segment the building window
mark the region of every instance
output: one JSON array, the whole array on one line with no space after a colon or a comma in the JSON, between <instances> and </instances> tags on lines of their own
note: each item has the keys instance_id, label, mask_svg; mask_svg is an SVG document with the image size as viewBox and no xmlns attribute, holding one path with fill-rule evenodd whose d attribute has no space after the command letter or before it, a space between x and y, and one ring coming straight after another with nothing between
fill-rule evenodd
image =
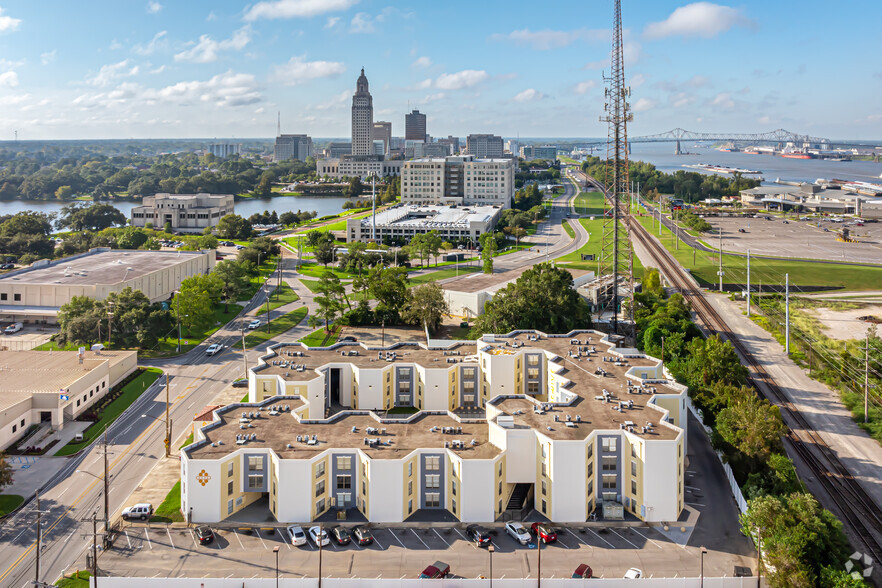
<instances>
[{"instance_id":1,"label":"building window","mask_svg":"<svg viewBox=\"0 0 882 588\"><path fill-rule=\"evenodd\" d=\"M602 438L602 451L606 453L611 453L617 451L617 438L613 437Z\"/></svg>"},{"instance_id":2,"label":"building window","mask_svg":"<svg viewBox=\"0 0 882 588\"><path fill-rule=\"evenodd\" d=\"M589 480L588 483L586 490L586 494L590 497L593 493L593 480Z\"/></svg>"},{"instance_id":3,"label":"building window","mask_svg":"<svg viewBox=\"0 0 882 588\"><path fill-rule=\"evenodd\" d=\"M336 481L336 485L337 489L351 489L351 475L338 475Z\"/></svg>"},{"instance_id":4,"label":"building window","mask_svg":"<svg viewBox=\"0 0 882 588\"><path fill-rule=\"evenodd\" d=\"M20 425L23 429L25 426L25 419L22 419L20 422Z\"/></svg>"},{"instance_id":5,"label":"building window","mask_svg":"<svg viewBox=\"0 0 882 588\"><path fill-rule=\"evenodd\" d=\"M425 469L430 471L439 470L440 468L440 456L427 456L425 459Z\"/></svg>"},{"instance_id":6,"label":"building window","mask_svg":"<svg viewBox=\"0 0 882 588\"><path fill-rule=\"evenodd\" d=\"M7 301L8 297L7 293L0 293L0 301Z\"/></svg>"},{"instance_id":7,"label":"building window","mask_svg":"<svg viewBox=\"0 0 882 588\"><path fill-rule=\"evenodd\" d=\"M248 488L251 490L258 490L263 488L263 475L248 475Z\"/></svg>"},{"instance_id":8,"label":"building window","mask_svg":"<svg viewBox=\"0 0 882 588\"><path fill-rule=\"evenodd\" d=\"M232 461L227 464L228 465L227 470L227 475L228 477L232 477L234 472L234 462Z\"/></svg>"},{"instance_id":9,"label":"building window","mask_svg":"<svg viewBox=\"0 0 882 588\"><path fill-rule=\"evenodd\" d=\"M541 465L541 475L544 477L548 476L547 475L547 467L546 463L543 462Z\"/></svg>"},{"instance_id":10,"label":"building window","mask_svg":"<svg viewBox=\"0 0 882 588\"><path fill-rule=\"evenodd\" d=\"M234 504L232 499L230 500L228 500L227 507L227 511L228 515L232 514L234 509L233 504Z\"/></svg>"},{"instance_id":11,"label":"building window","mask_svg":"<svg viewBox=\"0 0 882 588\"><path fill-rule=\"evenodd\" d=\"M409 500L408 503L408 514L411 514L413 511L413 500Z\"/></svg>"},{"instance_id":12,"label":"building window","mask_svg":"<svg viewBox=\"0 0 882 588\"><path fill-rule=\"evenodd\" d=\"M546 500L543 499L541 502L541 510L543 514L546 514L547 510L547 505Z\"/></svg>"},{"instance_id":13,"label":"building window","mask_svg":"<svg viewBox=\"0 0 882 588\"><path fill-rule=\"evenodd\" d=\"M413 483L414 482L410 481L408 483L408 496L411 496L413 493Z\"/></svg>"},{"instance_id":14,"label":"building window","mask_svg":"<svg viewBox=\"0 0 882 588\"><path fill-rule=\"evenodd\" d=\"M636 480L632 480L631 483L631 491L632 495L636 495L637 493L637 484Z\"/></svg>"},{"instance_id":15,"label":"building window","mask_svg":"<svg viewBox=\"0 0 882 588\"><path fill-rule=\"evenodd\" d=\"M316 513L318 514L324 511L325 509L325 499L320 499L320 500L316 502Z\"/></svg>"},{"instance_id":16,"label":"building window","mask_svg":"<svg viewBox=\"0 0 882 588\"><path fill-rule=\"evenodd\" d=\"M503 473L503 464L501 460L499 463L498 472L498 476L501 477Z\"/></svg>"},{"instance_id":17,"label":"building window","mask_svg":"<svg viewBox=\"0 0 882 588\"><path fill-rule=\"evenodd\" d=\"M325 491L325 482L326 481L322 480L316 484L315 491L315 496L317 497L322 495Z\"/></svg>"},{"instance_id":18,"label":"building window","mask_svg":"<svg viewBox=\"0 0 882 588\"><path fill-rule=\"evenodd\" d=\"M435 489L440 488L440 475L436 474L425 475L425 487L428 489Z\"/></svg>"},{"instance_id":19,"label":"building window","mask_svg":"<svg viewBox=\"0 0 882 588\"><path fill-rule=\"evenodd\" d=\"M587 458L589 458L593 457L593 442L587 446Z\"/></svg>"},{"instance_id":20,"label":"building window","mask_svg":"<svg viewBox=\"0 0 882 588\"><path fill-rule=\"evenodd\" d=\"M543 495L547 495L547 485L545 480L541 481L541 494Z\"/></svg>"},{"instance_id":21,"label":"building window","mask_svg":"<svg viewBox=\"0 0 882 588\"><path fill-rule=\"evenodd\" d=\"M452 511L455 515L457 508L456 500L451 501L452 509Z\"/></svg>"},{"instance_id":22,"label":"building window","mask_svg":"<svg viewBox=\"0 0 882 588\"><path fill-rule=\"evenodd\" d=\"M413 473L413 463L412 461L407 463L407 472L408 477L412 477Z\"/></svg>"},{"instance_id":23,"label":"building window","mask_svg":"<svg viewBox=\"0 0 882 588\"><path fill-rule=\"evenodd\" d=\"M337 456L336 459L336 465L337 469L342 470L350 470L352 467L352 460L351 456Z\"/></svg>"},{"instance_id":24,"label":"building window","mask_svg":"<svg viewBox=\"0 0 882 588\"><path fill-rule=\"evenodd\" d=\"M350 508L352 501L351 497L351 493L339 493L336 495L337 503L337 507L342 508Z\"/></svg>"},{"instance_id":25,"label":"building window","mask_svg":"<svg viewBox=\"0 0 882 588\"><path fill-rule=\"evenodd\" d=\"M16 433L17 429L17 425L12 425L12 433Z\"/></svg>"},{"instance_id":26,"label":"building window","mask_svg":"<svg viewBox=\"0 0 882 588\"><path fill-rule=\"evenodd\" d=\"M614 457L602 457L602 471L617 471L617 459Z\"/></svg>"},{"instance_id":27,"label":"building window","mask_svg":"<svg viewBox=\"0 0 882 588\"><path fill-rule=\"evenodd\" d=\"M589 462L587 465L587 476L590 477L593 475L593 462Z\"/></svg>"},{"instance_id":28,"label":"building window","mask_svg":"<svg viewBox=\"0 0 882 588\"><path fill-rule=\"evenodd\" d=\"M21 301L21 294L17 293L15 293L14 296L14 301Z\"/></svg>"},{"instance_id":29,"label":"building window","mask_svg":"<svg viewBox=\"0 0 882 588\"><path fill-rule=\"evenodd\" d=\"M533 395L537 395L540 391L538 382L527 382L526 388L527 394Z\"/></svg>"},{"instance_id":30,"label":"building window","mask_svg":"<svg viewBox=\"0 0 882 588\"><path fill-rule=\"evenodd\" d=\"M636 458L637 456L638 458L638 447L636 444L632 444L631 447L631 456Z\"/></svg>"},{"instance_id":31,"label":"building window","mask_svg":"<svg viewBox=\"0 0 882 588\"><path fill-rule=\"evenodd\" d=\"M452 495L456 496L456 491L457 487L456 480L451 480L451 483Z\"/></svg>"},{"instance_id":32,"label":"building window","mask_svg":"<svg viewBox=\"0 0 882 588\"><path fill-rule=\"evenodd\" d=\"M229 481L227 485L227 493L228 495L232 495L233 493L233 481Z\"/></svg>"},{"instance_id":33,"label":"building window","mask_svg":"<svg viewBox=\"0 0 882 588\"><path fill-rule=\"evenodd\" d=\"M615 474L604 474L602 477L602 489L615 489L617 486L617 480Z\"/></svg>"},{"instance_id":34,"label":"building window","mask_svg":"<svg viewBox=\"0 0 882 588\"><path fill-rule=\"evenodd\" d=\"M248 467L249 471L263 471L263 458L260 456L248 456Z\"/></svg>"},{"instance_id":35,"label":"building window","mask_svg":"<svg viewBox=\"0 0 882 588\"><path fill-rule=\"evenodd\" d=\"M546 458L547 456L547 449L545 445L541 445L541 454L542 458Z\"/></svg>"},{"instance_id":36,"label":"building window","mask_svg":"<svg viewBox=\"0 0 882 588\"><path fill-rule=\"evenodd\" d=\"M325 473L325 463L326 462L322 461L316 465L316 476L314 477L318 478L322 477Z\"/></svg>"},{"instance_id":37,"label":"building window","mask_svg":"<svg viewBox=\"0 0 882 588\"><path fill-rule=\"evenodd\" d=\"M426 493L425 498L425 503L427 508L436 508L440 506L440 493Z\"/></svg>"},{"instance_id":38,"label":"building window","mask_svg":"<svg viewBox=\"0 0 882 588\"><path fill-rule=\"evenodd\" d=\"M637 474L637 466L636 462L631 461L631 474L632 476L636 476Z\"/></svg>"},{"instance_id":39,"label":"building window","mask_svg":"<svg viewBox=\"0 0 882 588\"><path fill-rule=\"evenodd\" d=\"M527 362L528 366L538 366L539 364L539 355L535 354L531 354L527 355ZM538 369L537 371L537 377L538 375Z\"/></svg>"},{"instance_id":40,"label":"building window","mask_svg":"<svg viewBox=\"0 0 882 588\"><path fill-rule=\"evenodd\" d=\"M538 379L539 377L539 368L537 367L535 368L528 368L527 371L527 375L528 379Z\"/></svg>"}]
</instances>

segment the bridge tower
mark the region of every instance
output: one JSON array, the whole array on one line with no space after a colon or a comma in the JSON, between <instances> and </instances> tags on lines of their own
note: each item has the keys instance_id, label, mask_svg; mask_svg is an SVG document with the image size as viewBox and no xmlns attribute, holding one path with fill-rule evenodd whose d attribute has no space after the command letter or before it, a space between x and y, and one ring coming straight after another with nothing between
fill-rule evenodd
<instances>
[{"instance_id":1,"label":"bridge tower","mask_svg":"<svg viewBox=\"0 0 882 588\"><path fill-rule=\"evenodd\" d=\"M628 100L631 93L625 82L621 9L621 0L615 0L614 30L611 57L611 73L609 77L604 76L606 102L604 106L606 114L599 119L608 124L605 206L599 265L599 276L608 286L601 290L600 302L601 314L611 313L610 330L611 334L627 334L619 331L629 331L634 321L625 321L625 325L620 325L619 315L625 310L624 316L631 316L633 304L633 254L630 241L631 197L629 190L629 144L627 134L627 123L634 119Z\"/></svg>"},{"instance_id":2,"label":"bridge tower","mask_svg":"<svg viewBox=\"0 0 882 588\"><path fill-rule=\"evenodd\" d=\"M675 155L682 155L680 139L677 139L675 145Z\"/></svg>"}]
</instances>

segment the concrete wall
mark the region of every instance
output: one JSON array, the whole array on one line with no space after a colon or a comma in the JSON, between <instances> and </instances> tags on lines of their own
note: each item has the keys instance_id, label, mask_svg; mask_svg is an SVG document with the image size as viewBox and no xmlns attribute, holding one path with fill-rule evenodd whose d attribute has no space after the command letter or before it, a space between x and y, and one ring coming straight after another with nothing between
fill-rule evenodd
<instances>
[{"instance_id":1,"label":"concrete wall","mask_svg":"<svg viewBox=\"0 0 882 588\"><path fill-rule=\"evenodd\" d=\"M488 459L477 460L473 459L463 459L461 467L461 487L457 493L457 500L459 507L459 518L464 521L472 521L491 522L495 520L495 498L497 488L495 482L495 461Z\"/></svg>"},{"instance_id":2,"label":"concrete wall","mask_svg":"<svg viewBox=\"0 0 882 588\"><path fill-rule=\"evenodd\" d=\"M550 469L551 489L551 510L549 518L553 521L582 521L587 519L585 495L586 473L585 441L556 441L551 444Z\"/></svg>"},{"instance_id":3,"label":"concrete wall","mask_svg":"<svg viewBox=\"0 0 882 588\"><path fill-rule=\"evenodd\" d=\"M676 463L679 440L670 441L655 441L644 444L645 455L643 466L643 484L651 484L652 492L643 492L643 504L646 508L646 521L675 521L679 515L678 496L682 496L682 473L671 467L671 464Z\"/></svg>"}]
</instances>

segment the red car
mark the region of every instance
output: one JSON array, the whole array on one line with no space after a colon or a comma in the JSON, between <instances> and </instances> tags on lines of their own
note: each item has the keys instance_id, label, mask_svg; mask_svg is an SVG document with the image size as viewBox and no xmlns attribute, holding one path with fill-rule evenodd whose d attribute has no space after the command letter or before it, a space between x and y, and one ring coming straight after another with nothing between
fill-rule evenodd
<instances>
[{"instance_id":1,"label":"red car","mask_svg":"<svg viewBox=\"0 0 882 588\"><path fill-rule=\"evenodd\" d=\"M532 533L542 540L546 544L554 542L557 540L557 532L555 528L547 524L538 522L532 524L531 529Z\"/></svg>"},{"instance_id":2,"label":"red car","mask_svg":"<svg viewBox=\"0 0 882 588\"><path fill-rule=\"evenodd\" d=\"M447 577L450 573L450 566L444 562L436 561L433 565L427 566L419 576L420 579L442 579Z\"/></svg>"},{"instance_id":3,"label":"red car","mask_svg":"<svg viewBox=\"0 0 882 588\"><path fill-rule=\"evenodd\" d=\"M589 579L593 577L593 572L590 566L586 564L580 564L573 573L572 578L580 578Z\"/></svg>"}]
</instances>

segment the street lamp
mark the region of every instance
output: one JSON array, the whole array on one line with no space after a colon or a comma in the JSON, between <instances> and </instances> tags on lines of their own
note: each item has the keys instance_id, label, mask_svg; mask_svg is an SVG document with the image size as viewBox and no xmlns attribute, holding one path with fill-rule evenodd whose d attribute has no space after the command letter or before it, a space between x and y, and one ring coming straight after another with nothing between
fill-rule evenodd
<instances>
[{"instance_id":1,"label":"street lamp","mask_svg":"<svg viewBox=\"0 0 882 588\"><path fill-rule=\"evenodd\" d=\"M272 549L275 555L276 573L276 588L280 587L279 586L279 553L280 547L276 546Z\"/></svg>"},{"instance_id":2,"label":"street lamp","mask_svg":"<svg viewBox=\"0 0 882 588\"><path fill-rule=\"evenodd\" d=\"M319 550L318 573L318 588L321 588L322 582L322 566L323 540L324 530L322 525L319 526L318 541Z\"/></svg>"},{"instance_id":3,"label":"street lamp","mask_svg":"<svg viewBox=\"0 0 882 588\"><path fill-rule=\"evenodd\" d=\"M707 548L705 546L701 546L700 551L701 558L700 573L700 588L704 587L703 579L704 581L704 557L707 552Z\"/></svg>"},{"instance_id":4,"label":"street lamp","mask_svg":"<svg viewBox=\"0 0 882 588\"><path fill-rule=\"evenodd\" d=\"M147 414L142 414L140 418L149 418L154 420L158 422L165 422L166 426L165 447L166 457L170 456L170 421L166 418L165 420L159 417L157 417Z\"/></svg>"},{"instance_id":5,"label":"street lamp","mask_svg":"<svg viewBox=\"0 0 882 588\"><path fill-rule=\"evenodd\" d=\"M91 476L103 482L104 506L104 515L105 541L109 540L110 527L109 504L109 486L110 478L108 460L107 434L105 430L103 442L104 475L100 476L88 471L77 469L74 473L83 473Z\"/></svg>"},{"instance_id":6,"label":"street lamp","mask_svg":"<svg viewBox=\"0 0 882 588\"><path fill-rule=\"evenodd\" d=\"M492 564L493 554L496 550L492 544L488 547L489 559L489 572L490 588L492 588L493 574L493 569Z\"/></svg>"}]
</instances>

